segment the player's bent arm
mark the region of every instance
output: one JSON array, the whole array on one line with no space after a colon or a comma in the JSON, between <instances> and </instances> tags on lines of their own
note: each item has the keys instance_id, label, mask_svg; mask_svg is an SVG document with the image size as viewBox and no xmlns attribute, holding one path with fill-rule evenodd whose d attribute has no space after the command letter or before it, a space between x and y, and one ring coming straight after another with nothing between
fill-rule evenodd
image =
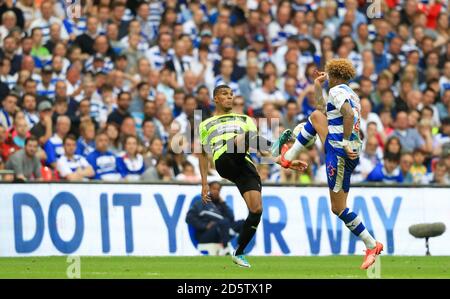
<instances>
[{"instance_id":1,"label":"player's bent arm","mask_svg":"<svg viewBox=\"0 0 450 299\"><path fill-rule=\"evenodd\" d=\"M351 148L350 143L350 138L353 130L354 122L354 114L353 110L351 106L348 102L346 102L341 106L340 111L343 117L343 138L342 145L349 159L356 159L359 155L360 154L356 152Z\"/></svg>"},{"instance_id":2,"label":"player's bent arm","mask_svg":"<svg viewBox=\"0 0 450 299\"><path fill-rule=\"evenodd\" d=\"M353 110L351 106L348 102L345 102L341 107L340 111L343 117L343 136L344 140L349 140L351 136L353 128L354 122L354 114Z\"/></svg>"},{"instance_id":3,"label":"player's bent arm","mask_svg":"<svg viewBox=\"0 0 450 299\"><path fill-rule=\"evenodd\" d=\"M207 185L207 178L209 166L208 156L206 152L202 146L202 152L200 156L199 157L199 165L201 177L201 181L202 185L203 186Z\"/></svg>"},{"instance_id":4,"label":"player's bent arm","mask_svg":"<svg viewBox=\"0 0 450 299\"><path fill-rule=\"evenodd\" d=\"M316 109L322 112L322 113L326 113L326 108L325 99L324 101L322 86L315 84L315 99L317 104Z\"/></svg>"}]
</instances>

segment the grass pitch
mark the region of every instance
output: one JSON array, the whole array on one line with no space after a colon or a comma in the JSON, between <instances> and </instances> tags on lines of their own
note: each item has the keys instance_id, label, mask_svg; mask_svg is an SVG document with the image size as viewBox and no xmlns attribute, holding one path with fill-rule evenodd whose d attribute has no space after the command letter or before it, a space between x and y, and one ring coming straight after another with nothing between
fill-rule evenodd
<instances>
[{"instance_id":1,"label":"grass pitch","mask_svg":"<svg viewBox=\"0 0 450 299\"><path fill-rule=\"evenodd\" d=\"M249 257L252 268L248 269L240 268L232 263L229 256L221 257L198 256L194 257L80 257L81 278L201 278L205 279L222 278L227 279L264 278L268 279L289 278L367 278L367 272L359 269L363 256L296 257ZM427 256L415 257L381 256L381 267L380 274L381 278L450 278L450 257ZM20 258L0 258L0 278L67 278L67 269L70 264L67 257L22 257Z\"/></svg>"}]
</instances>

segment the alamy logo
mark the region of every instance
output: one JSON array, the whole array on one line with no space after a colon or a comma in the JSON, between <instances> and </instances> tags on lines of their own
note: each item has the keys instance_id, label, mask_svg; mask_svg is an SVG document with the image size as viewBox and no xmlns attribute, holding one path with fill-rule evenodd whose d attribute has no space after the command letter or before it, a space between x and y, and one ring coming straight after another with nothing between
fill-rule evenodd
<instances>
[{"instance_id":1,"label":"alamy logo","mask_svg":"<svg viewBox=\"0 0 450 299\"><path fill-rule=\"evenodd\" d=\"M66 260L67 263L69 264L67 268L66 274L69 279L81 278L81 261L79 256L68 256Z\"/></svg>"},{"instance_id":2,"label":"alamy logo","mask_svg":"<svg viewBox=\"0 0 450 299\"><path fill-rule=\"evenodd\" d=\"M370 3L370 4L367 9L366 12L367 17L371 19L381 18L382 16L382 9L381 4L382 6L381 0L369 0L366 2Z\"/></svg>"},{"instance_id":3,"label":"alamy logo","mask_svg":"<svg viewBox=\"0 0 450 299\"><path fill-rule=\"evenodd\" d=\"M77 19L81 18L82 11L81 10L81 0L65 0L66 8L66 14L69 19Z\"/></svg>"}]
</instances>

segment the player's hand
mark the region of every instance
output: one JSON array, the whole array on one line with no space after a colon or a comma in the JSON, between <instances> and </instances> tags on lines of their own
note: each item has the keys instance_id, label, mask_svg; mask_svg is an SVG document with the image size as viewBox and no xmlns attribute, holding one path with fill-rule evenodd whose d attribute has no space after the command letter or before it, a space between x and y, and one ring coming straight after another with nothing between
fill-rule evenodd
<instances>
[{"instance_id":1,"label":"player's hand","mask_svg":"<svg viewBox=\"0 0 450 299\"><path fill-rule=\"evenodd\" d=\"M290 169L301 172L305 171L307 169L308 165L306 162L299 160L293 160L290 165L289 169Z\"/></svg>"},{"instance_id":2,"label":"player's hand","mask_svg":"<svg viewBox=\"0 0 450 299\"><path fill-rule=\"evenodd\" d=\"M206 203L211 202L211 199L209 193L209 186L207 185L203 185L202 188L201 197L202 195L202 200L203 204L208 204Z\"/></svg>"},{"instance_id":3,"label":"player's hand","mask_svg":"<svg viewBox=\"0 0 450 299\"><path fill-rule=\"evenodd\" d=\"M317 69L314 73L315 78L316 77L314 81L315 85L323 86L321 85L326 81L327 77L327 74L324 72L319 72Z\"/></svg>"},{"instance_id":4,"label":"player's hand","mask_svg":"<svg viewBox=\"0 0 450 299\"><path fill-rule=\"evenodd\" d=\"M354 160L358 158L359 156L359 154L357 152L353 151L349 145L347 145L343 147L349 159Z\"/></svg>"}]
</instances>

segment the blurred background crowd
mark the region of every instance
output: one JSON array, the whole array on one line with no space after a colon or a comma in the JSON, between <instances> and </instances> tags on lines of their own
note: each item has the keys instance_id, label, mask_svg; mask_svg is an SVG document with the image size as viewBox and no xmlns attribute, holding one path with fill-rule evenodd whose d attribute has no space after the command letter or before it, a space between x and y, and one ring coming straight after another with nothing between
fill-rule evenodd
<instances>
[{"instance_id":1,"label":"blurred background crowd","mask_svg":"<svg viewBox=\"0 0 450 299\"><path fill-rule=\"evenodd\" d=\"M450 51L448 2L443 0L339 0L335 1L313 0L148 0L0 0L0 166L4 180L140 180L200 182L199 169L195 150L198 143L195 124L215 113L211 90L219 84L229 84L235 95L233 111L254 116L262 135L273 141L285 127L292 129L314 110L313 74L315 70L322 70L328 59L339 57L352 60L358 75L350 85L361 97L361 129L364 135L363 154L352 178L353 182L371 182L450 185ZM327 182L322 148L319 140L314 147L299 156L311 165L304 174L298 174L271 164L257 165L263 182L305 184ZM211 162L210 179L219 179Z\"/></svg>"}]
</instances>

